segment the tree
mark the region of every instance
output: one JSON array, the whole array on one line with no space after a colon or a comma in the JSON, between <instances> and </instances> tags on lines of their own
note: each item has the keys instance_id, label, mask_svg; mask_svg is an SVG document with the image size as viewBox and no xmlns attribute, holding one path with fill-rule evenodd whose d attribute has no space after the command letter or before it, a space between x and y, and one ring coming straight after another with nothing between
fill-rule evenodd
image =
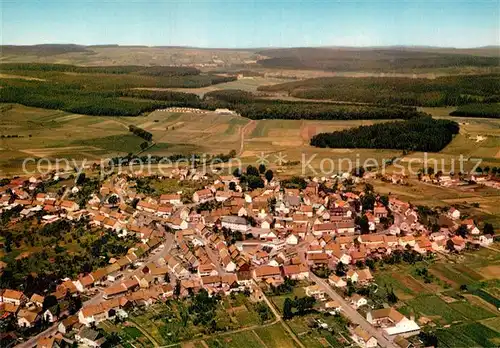
<instances>
[{"instance_id":1,"label":"tree","mask_svg":"<svg viewBox=\"0 0 500 348\"><path fill-rule=\"evenodd\" d=\"M453 241L450 239L448 239L446 243L446 249L450 251L451 252L455 251L455 249Z\"/></svg>"},{"instance_id":2,"label":"tree","mask_svg":"<svg viewBox=\"0 0 500 348\"><path fill-rule=\"evenodd\" d=\"M293 311L292 313L293 305L292 301L290 298L286 298L283 305L283 318L286 320L291 319L293 316Z\"/></svg>"},{"instance_id":3,"label":"tree","mask_svg":"<svg viewBox=\"0 0 500 348\"><path fill-rule=\"evenodd\" d=\"M249 165L248 167L247 165L246 172L247 176L254 176L259 177L259 170L255 167L251 165Z\"/></svg>"},{"instance_id":4,"label":"tree","mask_svg":"<svg viewBox=\"0 0 500 348\"><path fill-rule=\"evenodd\" d=\"M140 145L141 150L146 150L144 149L148 148L149 144L146 140L144 143L143 141Z\"/></svg>"},{"instance_id":5,"label":"tree","mask_svg":"<svg viewBox=\"0 0 500 348\"><path fill-rule=\"evenodd\" d=\"M236 190L236 183L232 181L229 183L229 190L234 191Z\"/></svg>"},{"instance_id":6,"label":"tree","mask_svg":"<svg viewBox=\"0 0 500 348\"><path fill-rule=\"evenodd\" d=\"M237 177L241 177L242 174L240 169L238 168L236 168L233 172L233 176Z\"/></svg>"},{"instance_id":7,"label":"tree","mask_svg":"<svg viewBox=\"0 0 500 348\"><path fill-rule=\"evenodd\" d=\"M43 310L45 310L54 306L58 304L57 298L53 295L49 295L45 297L43 303Z\"/></svg>"},{"instance_id":8,"label":"tree","mask_svg":"<svg viewBox=\"0 0 500 348\"><path fill-rule=\"evenodd\" d=\"M174 296L178 298L180 296L181 288L181 284L179 280L177 280L174 290Z\"/></svg>"},{"instance_id":9,"label":"tree","mask_svg":"<svg viewBox=\"0 0 500 348\"><path fill-rule=\"evenodd\" d=\"M456 235L458 235L462 237L462 238L466 238L468 233L468 230L466 225L462 224L458 229L456 232Z\"/></svg>"},{"instance_id":10,"label":"tree","mask_svg":"<svg viewBox=\"0 0 500 348\"><path fill-rule=\"evenodd\" d=\"M335 272L337 276L343 276L345 275L347 271L347 267L343 262L339 261L336 266L336 268Z\"/></svg>"},{"instance_id":11,"label":"tree","mask_svg":"<svg viewBox=\"0 0 500 348\"><path fill-rule=\"evenodd\" d=\"M247 182L248 188L252 190L258 188L262 188L264 187L264 183L262 179L258 176L247 176Z\"/></svg>"},{"instance_id":12,"label":"tree","mask_svg":"<svg viewBox=\"0 0 500 348\"><path fill-rule=\"evenodd\" d=\"M483 232L484 234L493 235L495 234L494 228L492 224L490 223L485 223L484 227L483 228Z\"/></svg>"},{"instance_id":13,"label":"tree","mask_svg":"<svg viewBox=\"0 0 500 348\"><path fill-rule=\"evenodd\" d=\"M75 181L76 185L80 186L84 184L86 177L85 173L80 173L77 177Z\"/></svg>"},{"instance_id":14,"label":"tree","mask_svg":"<svg viewBox=\"0 0 500 348\"><path fill-rule=\"evenodd\" d=\"M264 174L266 170L266 166L264 164L260 164L258 168L258 170L260 174Z\"/></svg>"},{"instance_id":15,"label":"tree","mask_svg":"<svg viewBox=\"0 0 500 348\"><path fill-rule=\"evenodd\" d=\"M393 304L397 303L398 299L398 298L394 292L392 288L387 293L387 299L389 303Z\"/></svg>"},{"instance_id":16,"label":"tree","mask_svg":"<svg viewBox=\"0 0 500 348\"><path fill-rule=\"evenodd\" d=\"M356 222L360 227L361 232L362 234L366 234L369 233L369 222L367 217L365 216L367 215L364 215L360 217L356 217Z\"/></svg>"},{"instance_id":17,"label":"tree","mask_svg":"<svg viewBox=\"0 0 500 348\"><path fill-rule=\"evenodd\" d=\"M265 177L268 182L272 181L272 180L274 176L274 174L272 170L268 169L265 173Z\"/></svg>"},{"instance_id":18,"label":"tree","mask_svg":"<svg viewBox=\"0 0 500 348\"><path fill-rule=\"evenodd\" d=\"M109 197L108 202L109 204L116 205L119 201L119 197L117 195L113 195Z\"/></svg>"}]
</instances>

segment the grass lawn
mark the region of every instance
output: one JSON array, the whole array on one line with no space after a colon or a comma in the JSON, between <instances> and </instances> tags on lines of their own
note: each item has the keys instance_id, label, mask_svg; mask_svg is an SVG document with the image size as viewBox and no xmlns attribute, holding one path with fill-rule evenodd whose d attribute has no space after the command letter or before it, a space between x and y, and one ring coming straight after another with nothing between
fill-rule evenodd
<instances>
[{"instance_id":1,"label":"grass lawn","mask_svg":"<svg viewBox=\"0 0 500 348\"><path fill-rule=\"evenodd\" d=\"M127 153L134 153L139 151L141 142L142 144L145 140L135 135L131 134L121 134L119 135L113 135L109 136L75 141L73 145L88 146L93 146L98 147L110 152Z\"/></svg>"},{"instance_id":2,"label":"grass lawn","mask_svg":"<svg viewBox=\"0 0 500 348\"><path fill-rule=\"evenodd\" d=\"M448 304L449 306L455 310L471 320L475 321L490 318L495 316L496 314L489 311L481 307L473 305L466 301L459 301Z\"/></svg>"},{"instance_id":3,"label":"grass lawn","mask_svg":"<svg viewBox=\"0 0 500 348\"><path fill-rule=\"evenodd\" d=\"M482 324L488 327L493 330L498 332L500 335L500 316L497 316L497 317L486 319L481 321Z\"/></svg>"},{"instance_id":4,"label":"grass lawn","mask_svg":"<svg viewBox=\"0 0 500 348\"><path fill-rule=\"evenodd\" d=\"M260 338L266 345L269 348L287 348L296 347L296 344L283 327L280 322L273 325L256 329L255 331Z\"/></svg>"},{"instance_id":5,"label":"grass lawn","mask_svg":"<svg viewBox=\"0 0 500 348\"><path fill-rule=\"evenodd\" d=\"M345 347L347 344L344 339L348 339L348 333L346 329L346 325L341 317L326 315L311 314L303 317L297 316L286 322L306 347L315 347L322 348L328 343L334 347ZM307 323L308 318L318 318L329 325L328 330L314 328L310 328Z\"/></svg>"},{"instance_id":6,"label":"grass lawn","mask_svg":"<svg viewBox=\"0 0 500 348\"><path fill-rule=\"evenodd\" d=\"M446 346L451 348L458 347L497 347L500 342L500 334L480 323L469 323L471 324L458 325L445 329L436 330L439 342Z\"/></svg>"},{"instance_id":7,"label":"grass lawn","mask_svg":"<svg viewBox=\"0 0 500 348\"><path fill-rule=\"evenodd\" d=\"M297 286L294 289L292 293L275 296L270 296L271 300L279 311L282 312L285 299L288 298L293 299L295 296L300 297L304 297L305 295L305 291L303 287Z\"/></svg>"},{"instance_id":8,"label":"grass lawn","mask_svg":"<svg viewBox=\"0 0 500 348\"><path fill-rule=\"evenodd\" d=\"M435 295L426 295L417 297L406 302L406 305L399 310L405 315L410 316L413 312L417 318L423 316L432 318L443 324L450 324L456 321L462 321L466 319L461 313L451 307L445 302Z\"/></svg>"},{"instance_id":9,"label":"grass lawn","mask_svg":"<svg viewBox=\"0 0 500 348\"><path fill-rule=\"evenodd\" d=\"M239 348L261 348L262 344L259 339L256 335L252 330L248 330L227 335L216 336L209 339L205 340L209 347L216 347Z\"/></svg>"}]
</instances>

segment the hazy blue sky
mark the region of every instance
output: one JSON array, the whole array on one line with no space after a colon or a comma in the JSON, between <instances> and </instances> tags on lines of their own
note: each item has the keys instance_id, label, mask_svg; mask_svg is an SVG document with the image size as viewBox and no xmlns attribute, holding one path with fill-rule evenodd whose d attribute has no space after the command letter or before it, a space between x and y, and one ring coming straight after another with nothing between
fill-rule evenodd
<instances>
[{"instance_id":1,"label":"hazy blue sky","mask_svg":"<svg viewBox=\"0 0 500 348\"><path fill-rule=\"evenodd\" d=\"M500 44L500 1L420 0L366 1L254 1L244 0L222 1L201 0L193 1L169 0L109 0L95 1L73 0L1 0L0 9L2 17L0 34L3 44L69 43L88 44L103 44L182 45L212 47L322 46L334 45L353 46L388 45L420 45L470 47Z\"/></svg>"}]
</instances>

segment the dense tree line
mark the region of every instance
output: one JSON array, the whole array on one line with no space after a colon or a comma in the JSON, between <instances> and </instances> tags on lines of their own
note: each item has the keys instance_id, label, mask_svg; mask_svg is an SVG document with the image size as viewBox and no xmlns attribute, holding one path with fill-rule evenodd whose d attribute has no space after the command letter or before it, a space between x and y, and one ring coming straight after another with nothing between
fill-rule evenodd
<instances>
[{"instance_id":1,"label":"dense tree line","mask_svg":"<svg viewBox=\"0 0 500 348\"><path fill-rule=\"evenodd\" d=\"M148 141L151 141L153 136L152 133L149 132L139 127L133 125L129 125L129 131L138 136Z\"/></svg>"},{"instance_id":2,"label":"dense tree line","mask_svg":"<svg viewBox=\"0 0 500 348\"><path fill-rule=\"evenodd\" d=\"M291 96L307 99L318 99L381 104L397 104L415 106L438 106L461 105L473 103L488 103L497 102L499 98L500 80L500 75L496 74L489 75L468 75L440 77L435 79L392 77L368 77L364 78L344 77L334 77L316 78L275 85L258 87L260 91L266 91L270 92L285 91Z\"/></svg>"},{"instance_id":3,"label":"dense tree line","mask_svg":"<svg viewBox=\"0 0 500 348\"><path fill-rule=\"evenodd\" d=\"M162 66L153 66L149 67L143 66L135 66L131 65L125 66L104 66L88 67L63 64L28 63L7 63L2 65L2 71L32 71L55 72L64 72L92 74L134 74L156 76L176 76L199 75L200 71L196 68L186 67Z\"/></svg>"},{"instance_id":4,"label":"dense tree line","mask_svg":"<svg viewBox=\"0 0 500 348\"><path fill-rule=\"evenodd\" d=\"M363 126L330 133L320 133L311 138L311 145L319 147L342 148L365 148L388 149L394 149L437 152L444 148L452 139L454 135L458 133L459 127L457 123L449 120L437 120L430 117L420 117L405 121L381 123L368 126Z\"/></svg>"},{"instance_id":5,"label":"dense tree line","mask_svg":"<svg viewBox=\"0 0 500 348\"><path fill-rule=\"evenodd\" d=\"M472 104L460 106L454 111L449 114L452 116L460 116L475 117L496 118L500 118L500 103L493 103L491 104Z\"/></svg>"},{"instance_id":6,"label":"dense tree line","mask_svg":"<svg viewBox=\"0 0 500 348\"><path fill-rule=\"evenodd\" d=\"M348 120L371 119L408 119L419 115L420 113L415 108L391 107L381 107L346 105L340 105L324 103L313 103L293 102L277 100L259 100L252 103L234 105L234 109L243 116L252 119L288 119L297 120L301 119L330 120Z\"/></svg>"},{"instance_id":7,"label":"dense tree line","mask_svg":"<svg viewBox=\"0 0 500 348\"><path fill-rule=\"evenodd\" d=\"M201 102L200 98L196 94L171 91L145 90L132 89L130 90L125 90L120 92L120 95L124 97L128 97L146 99L158 101L174 101L179 104L184 102L187 106L191 106Z\"/></svg>"},{"instance_id":8,"label":"dense tree line","mask_svg":"<svg viewBox=\"0 0 500 348\"><path fill-rule=\"evenodd\" d=\"M220 101L229 103L234 104L239 104L248 103L254 100L255 96L250 92L245 91L241 90L233 90L230 89L226 90L218 90L209 92L204 95L204 101Z\"/></svg>"},{"instance_id":9,"label":"dense tree line","mask_svg":"<svg viewBox=\"0 0 500 348\"><path fill-rule=\"evenodd\" d=\"M257 61L261 65L268 68L313 69L329 71L374 71L378 72L407 71L413 71L417 69L424 69L468 67L497 67L500 63L500 58L475 55L470 55L467 51L461 54L457 51L451 53L434 50L420 51L394 48L380 49L351 49L347 50L327 48L291 48L269 49L257 53L270 58Z\"/></svg>"}]
</instances>

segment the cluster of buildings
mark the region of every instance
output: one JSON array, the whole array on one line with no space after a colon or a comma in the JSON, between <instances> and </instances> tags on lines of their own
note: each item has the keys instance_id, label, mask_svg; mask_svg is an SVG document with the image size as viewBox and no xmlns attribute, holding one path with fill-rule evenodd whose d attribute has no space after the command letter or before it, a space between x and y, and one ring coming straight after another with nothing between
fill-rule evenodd
<instances>
[{"instance_id":1,"label":"cluster of buildings","mask_svg":"<svg viewBox=\"0 0 500 348\"><path fill-rule=\"evenodd\" d=\"M77 220L86 217L92 225L113 231L120 236L134 235L141 241L120 258L110 260L109 265L74 279L61 279L54 294L58 299L68 295L85 294L89 299L69 321L89 340L88 326L118 316L127 317L127 310L136 306L144 306L176 296L183 297L204 289L210 294L221 293L226 295L236 291L254 291L258 286L279 286L288 278L301 281L309 280L311 270L318 268L335 270L341 262L347 270L344 276L331 275L327 281L334 288L346 287L348 281L361 284L374 281L368 268L361 267L368 258L382 258L398 250L402 251L410 249L422 254L448 252L450 243L458 252L473 243L486 246L493 242L492 236L482 234L472 219L460 219L460 212L453 207L442 218L442 228L437 232L431 232L420 222L416 208L392 196L385 205L378 196L372 209L363 209L362 203L365 192L325 191L319 187L334 187L333 180L313 178L304 188L285 188L275 178L263 188L247 192L236 176L196 174L188 172L171 174L177 180L194 180L202 177L210 182L202 189L194 192L188 204L180 191L153 197L136 193L133 175L111 176L81 207L71 199L69 192L64 199L52 193L33 193L44 178L14 179L0 188L0 210L4 211L18 207L22 210L18 219L25 219L38 212L42 217L42 223L49 224L60 219ZM4 315L15 315L19 326L29 327L42 317L54 323L58 318L52 310L39 311L44 298L36 293L28 297L16 290L4 289L0 294L0 312ZM369 312L368 322L383 329L390 336L419 332L418 325L392 308ZM306 294L322 301L324 310L335 313L341 310L341 304L329 299L321 285L311 285L306 288ZM373 340L361 327L353 332L354 340L364 347L373 347ZM354 294L348 303L356 309L368 303L364 297ZM369 234L361 234L355 218L364 217L368 222ZM456 230L463 225L467 226L468 234L465 238L456 235ZM69 191L75 195L82 188L75 184ZM392 216L394 223L388 227L382 223ZM70 326L58 330L64 335ZM203 203L208 210L198 209Z\"/></svg>"}]
</instances>

